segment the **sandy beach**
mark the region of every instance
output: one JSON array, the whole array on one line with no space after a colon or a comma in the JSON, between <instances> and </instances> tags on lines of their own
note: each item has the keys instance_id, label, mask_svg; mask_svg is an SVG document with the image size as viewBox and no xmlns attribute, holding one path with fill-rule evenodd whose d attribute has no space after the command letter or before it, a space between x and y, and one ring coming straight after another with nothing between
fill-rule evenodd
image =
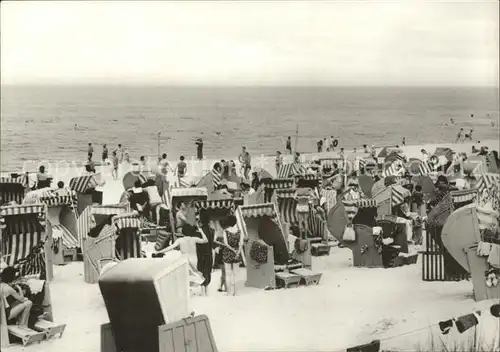
<instances>
[{"instance_id":1,"label":"sandy beach","mask_svg":"<svg viewBox=\"0 0 500 352\"><path fill-rule=\"evenodd\" d=\"M416 265L387 269L366 269L353 267L351 250L334 247L328 257L313 257L313 268L324 274L319 286L283 290L267 291L245 287L245 270L240 268L238 275L238 296L230 297L216 291L216 284L219 280L219 270L213 275L208 297L192 296L192 306L197 314L205 314L209 317L217 344L220 351L334 351L380 338L384 348L401 351L412 351L424 347L430 340L450 346L471 338L470 334L444 337L435 325L440 321L490 307L491 301L475 302L472 295L472 283L468 281L454 282L424 282L421 278L421 257ZM54 267L54 280L50 286L55 318L57 322L68 324L63 338L25 347L15 346L8 349L14 351L36 351L53 352L62 350L88 352L99 350L100 324L108 322L106 310L97 285L86 284L83 280L83 263L77 262L66 265ZM123 190L121 180L112 180L107 172L106 167L102 167L104 199L104 204L117 203ZM438 144L401 147L408 157L418 157L422 148L432 153L436 147L449 147L458 152L470 152L472 143L458 144ZM485 341L495 343L499 331L499 322L489 317L487 313L477 330L486 336ZM195 180L216 160L190 161L191 177ZM273 174L274 156L255 158L254 165L258 165ZM337 153L304 153L303 157L307 160L319 157L335 157ZM78 170L64 170L54 179L68 181ZM498 149L498 141L491 140L481 143L491 149ZM352 152L346 151L346 157L353 156ZM172 183L177 180L170 174Z\"/></svg>"},{"instance_id":2,"label":"sandy beach","mask_svg":"<svg viewBox=\"0 0 500 352\"><path fill-rule=\"evenodd\" d=\"M354 268L352 264L351 251L334 247L329 257L314 257L313 267L324 274L319 286L270 291L244 287L244 269L239 270L237 285L238 295L233 297L217 292L215 283L219 281L219 270L214 274L208 297L192 296L192 307L196 314L205 314L209 317L219 351L336 351L377 339L390 338L382 342L384 348L401 351L414 351L420 346L423 351L431 335L436 346L440 338L449 347L471 338L471 334L459 334L443 336L435 325L440 321L486 308L497 302L489 301L475 302L472 296L472 283L467 281L459 282L422 282L421 277L421 263L392 269L374 269ZM25 347L13 346L8 351L31 351L50 352L63 351L86 352L100 351L100 324L109 322L98 285L86 284L83 280L83 263L77 262L68 265L55 267L55 280L50 284L55 321L68 324L63 337ZM492 344L498 342L499 320L484 313L478 331Z\"/></svg>"}]
</instances>

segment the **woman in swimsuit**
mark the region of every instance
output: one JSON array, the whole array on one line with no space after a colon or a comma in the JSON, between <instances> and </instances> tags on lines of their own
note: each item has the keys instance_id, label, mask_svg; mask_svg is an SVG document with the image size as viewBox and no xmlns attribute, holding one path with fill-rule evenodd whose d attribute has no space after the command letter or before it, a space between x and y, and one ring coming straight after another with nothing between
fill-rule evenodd
<instances>
[{"instance_id":1,"label":"woman in swimsuit","mask_svg":"<svg viewBox=\"0 0 500 352\"><path fill-rule=\"evenodd\" d=\"M17 325L27 328L30 312L33 304L28 298L24 297L21 289L18 286L16 291L11 285L16 276L15 269L11 267L7 267L1 272L0 295L0 299L2 299L4 304L7 320L9 320L17 318Z\"/></svg>"},{"instance_id":2,"label":"woman in swimsuit","mask_svg":"<svg viewBox=\"0 0 500 352\"><path fill-rule=\"evenodd\" d=\"M224 238L220 239L216 242L222 245L222 259L224 263L226 274L226 285L227 293L234 296L236 292L236 271L240 264L243 245L243 237L237 225L236 216L232 215L220 222L224 230L222 234Z\"/></svg>"}]
</instances>

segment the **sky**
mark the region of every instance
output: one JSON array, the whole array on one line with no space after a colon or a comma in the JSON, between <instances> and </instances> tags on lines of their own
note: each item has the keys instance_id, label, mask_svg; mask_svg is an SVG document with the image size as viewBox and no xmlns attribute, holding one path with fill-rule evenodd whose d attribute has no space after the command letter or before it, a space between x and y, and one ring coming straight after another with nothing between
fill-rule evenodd
<instances>
[{"instance_id":1,"label":"sky","mask_svg":"<svg viewBox=\"0 0 500 352\"><path fill-rule=\"evenodd\" d=\"M198 2L68 1L1 1L1 84L51 83L88 84L96 83L117 84L130 83L174 85L377 85L498 86L499 64L499 1L428 1L422 0L366 1L266 1L244 2L202 1Z\"/></svg>"}]
</instances>

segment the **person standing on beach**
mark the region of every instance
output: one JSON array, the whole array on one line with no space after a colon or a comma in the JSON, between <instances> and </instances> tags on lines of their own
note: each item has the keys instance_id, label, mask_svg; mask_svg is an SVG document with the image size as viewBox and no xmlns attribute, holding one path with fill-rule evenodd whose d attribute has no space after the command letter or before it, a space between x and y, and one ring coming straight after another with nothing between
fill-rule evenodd
<instances>
[{"instance_id":1,"label":"person standing on beach","mask_svg":"<svg viewBox=\"0 0 500 352\"><path fill-rule=\"evenodd\" d=\"M160 173L165 179L167 178L168 170L172 171L173 172L174 171L170 165L167 159L167 155L168 154L164 153L158 164L158 166Z\"/></svg>"},{"instance_id":2,"label":"person standing on beach","mask_svg":"<svg viewBox=\"0 0 500 352\"><path fill-rule=\"evenodd\" d=\"M182 180L186 175L187 165L184 160L185 160L184 156L180 156L180 160L177 165L175 170L174 171L174 177L177 173L178 181L178 186L181 187L182 187Z\"/></svg>"},{"instance_id":3,"label":"person standing on beach","mask_svg":"<svg viewBox=\"0 0 500 352\"><path fill-rule=\"evenodd\" d=\"M203 158L203 141L201 137L196 140L197 150L197 158L198 160L202 160Z\"/></svg>"},{"instance_id":4,"label":"person standing on beach","mask_svg":"<svg viewBox=\"0 0 500 352\"><path fill-rule=\"evenodd\" d=\"M463 142L463 128L461 128L457 135L457 137L455 143L459 143L457 142L461 141Z\"/></svg>"},{"instance_id":5,"label":"person standing on beach","mask_svg":"<svg viewBox=\"0 0 500 352\"><path fill-rule=\"evenodd\" d=\"M335 149L337 145L338 141L333 137L335 136L330 136L330 151L335 151Z\"/></svg>"},{"instance_id":6,"label":"person standing on beach","mask_svg":"<svg viewBox=\"0 0 500 352\"><path fill-rule=\"evenodd\" d=\"M112 176L114 180L117 180L118 176L118 170L119 160L117 155L117 151L113 151L112 156L112 165L113 167L112 172Z\"/></svg>"},{"instance_id":7,"label":"person standing on beach","mask_svg":"<svg viewBox=\"0 0 500 352\"><path fill-rule=\"evenodd\" d=\"M108 149L106 144L103 144L102 159L102 163L104 164L108 158Z\"/></svg>"},{"instance_id":8,"label":"person standing on beach","mask_svg":"<svg viewBox=\"0 0 500 352\"><path fill-rule=\"evenodd\" d=\"M241 167L240 174L242 174L246 180L247 178L248 180L248 176L250 169L251 171L251 159L250 155L247 151L245 146L242 147L242 152L239 156L239 162L241 163Z\"/></svg>"},{"instance_id":9,"label":"person standing on beach","mask_svg":"<svg viewBox=\"0 0 500 352\"><path fill-rule=\"evenodd\" d=\"M332 142L330 138L330 137L324 139L325 141L325 148L327 152L331 151L331 146Z\"/></svg>"},{"instance_id":10,"label":"person standing on beach","mask_svg":"<svg viewBox=\"0 0 500 352\"><path fill-rule=\"evenodd\" d=\"M473 129L471 129L470 132L465 134L465 139L470 139L468 140L472 141L472 137Z\"/></svg>"},{"instance_id":11,"label":"person standing on beach","mask_svg":"<svg viewBox=\"0 0 500 352\"><path fill-rule=\"evenodd\" d=\"M406 141L405 137L402 137L402 146L405 146L406 145Z\"/></svg>"},{"instance_id":12,"label":"person standing on beach","mask_svg":"<svg viewBox=\"0 0 500 352\"><path fill-rule=\"evenodd\" d=\"M322 152L323 142L321 139L317 142L317 149L318 153L321 153Z\"/></svg>"},{"instance_id":13,"label":"person standing on beach","mask_svg":"<svg viewBox=\"0 0 500 352\"><path fill-rule=\"evenodd\" d=\"M122 163L123 161L123 152L122 145L120 144L118 144L118 147L116 151L118 159L119 159L119 163Z\"/></svg>"},{"instance_id":14,"label":"person standing on beach","mask_svg":"<svg viewBox=\"0 0 500 352\"><path fill-rule=\"evenodd\" d=\"M283 163L283 157L280 151L277 151L276 154L275 162L276 172L278 176L279 169L280 169Z\"/></svg>"},{"instance_id":15,"label":"person standing on beach","mask_svg":"<svg viewBox=\"0 0 500 352\"><path fill-rule=\"evenodd\" d=\"M286 141L286 145L285 148L288 152L290 154L292 153L292 149L291 138L289 135Z\"/></svg>"},{"instance_id":16,"label":"person standing on beach","mask_svg":"<svg viewBox=\"0 0 500 352\"><path fill-rule=\"evenodd\" d=\"M88 159L91 160L93 155L93 150L92 143L88 143Z\"/></svg>"},{"instance_id":17,"label":"person standing on beach","mask_svg":"<svg viewBox=\"0 0 500 352\"><path fill-rule=\"evenodd\" d=\"M220 223L224 231L222 233L222 238L219 238L215 241L222 246L222 258L224 263L226 275L226 285L227 293L234 296L236 293L236 271L242 258L241 258L243 247L243 237L237 225L237 221L235 215L230 215L230 216L220 221Z\"/></svg>"}]
</instances>

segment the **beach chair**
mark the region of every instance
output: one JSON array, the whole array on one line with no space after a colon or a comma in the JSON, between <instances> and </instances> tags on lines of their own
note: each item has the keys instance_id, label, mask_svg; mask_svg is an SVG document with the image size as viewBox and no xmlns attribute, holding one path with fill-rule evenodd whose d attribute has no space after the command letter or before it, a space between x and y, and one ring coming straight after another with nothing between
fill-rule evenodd
<instances>
[{"instance_id":1,"label":"beach chair","mask_svg":"<svg viewBox=\"0 0 500 352\"><path fill-rule=\"evenodd\" d=\"M289 253L288 242L288 236L285 237L284 229L286 225L281 222L280 215L276 204L272 203L239 206L236 210L236 216L238 220L238 224L245 238L245 250L247 277L246 286L266 289L282 287L286 288L298 285L302 283L318 283L322 274L311 271L310 254L310 240L304 240L304 250L302 254L303 258L309 257L308 267L298 260L292 258ZM297 272L293 272L298 269L304 269Z\"/></svg>"},{"instance_id":2,"label":"beach chair","mask_svg":"<svg viewBox=\"0 0 500 352\"><path fill-rule=\"evenodd\" d=\"M113 216L128 212L129 208L127 204L116 204L114 205L97 205L88 207L78 218L79 238L82 250L84 266L84 280L88 283L96 283L100 274L101 266L100 259L112 259L116 258L115 233L115 228L112 222Z\"/></svg>"},{"instance_id":3,"label":"beach chair","mask_svg":"<svg viewBox=\"0 0 500 352\"><path fill-rule=\"evenodd\" d=\"M123 261L102 275L99 281L99 285L109 318L110 323L101 325L101 352L130 351L154 352L163 351L182 352L187 350L195 352L218 352L208 317L203 315L195 316L191 309L189 289L189 263L185 257L175 258L165 257L150 259L131 259Z\"/></svg>"},{"instance_id":4,"label":"beach chair","mask_svg":"<svg viewBox=\"0 0 500 352\"><path fill-rule=\"evenodd\" d=\"M78 236L78 226L76 210L76 192L69 190L68 195L61 195L53 194L49 196L40 198L41 202L47 205L47 232L48 236L51 240L52 256L53 264L58 265L62 265L77 260L77 251L79 247Z\"/></svg>"},{"instance_id":5,"label":"beach chair","mask_svg":"<svg viewBox=\"0 0 500 352\"><path fill-rule=\"evenodd\" d=\"M311 242L312 248L312 254L316 256L321 255L329 255L331 246L326 235L326 224L316 212L315 210L311 208L306 224L306 236L302 235L302 237L306 237ZM298 219L296 211L297 201L295 198L296 188L290 189L280 189L276 190L274 199L278 206L282 222L289 224L289 228L296 227L298 226Z\"/></svg>"},{"instance_id":6,"label":"beach chair","mask_svg":"<svg viewBox=\"0 0 500 352\"><path fill-rule=\"evenodd\" d=\"M426 239L422 259L422 281L458 281L468 279L469 275L455 260L448 252L442 242L441 234L444 226L448 220L449 216L456 210L471 204L477 203L479 195L478 189L472 189L460 191L452 191L446 194L441 200L429 213L427 217L426 230Z\"/></svg>"},{"instance_id":7,"label":"beach chair","mask_svg":"<svg viewBox=\"0 0 500 352\"><path fill-rule=\"evenodd\" d=\"M71 179L69 183L69 188L75 192L77 196L77 206L76 210L78 217L82 214L87 207L98 204L98 205L102 204L102 192L95 190L101 183L101 176L98 172L97 174L76 177Z\"/></svg>"},{"instance_id":8,"label":"beach chair","mask_svg":"<svg viewBox=\"0 0 500 352\"><path fill-rule=\"evenodd\" d=\"M12 173L9 177L0 177L0 196L4 204L8 204L14 202L17 204L21 204L23 201L25 195L29 189L29 176L27 173L23 174Z\"/></svg>"},{"instance_id":9,"label":"beach chair","mask_svg":"<svg viewBox=\"0 0 500 352\"><path fill-rule=\"evenodd\" d=\"M1 322L0 326L2 341L2 347L7 347L11 342L10 337L19 338L24 345L50 338L57 334L62 335L66 325L53 323L52 306L48 281L52 276L52 265L46 240L46 204L27 204L25 205L5 206L0 208L1 252L3 258L7 258L6 263L10 266L17 268L22 277L15 282L27 284L33 292L38 291L38 298L40 305L43 309L43 319L39 317L34 329L26 329L11 324L7 319L3 305L3 299L0 299L1 309Z\"/></svg>"},{"instance_id":10,"label":"beach chair","mask_svg":"<svg viewBox=\"0 0 500 352\"><path fill-rule=\"evenodd\" d=\"M488 279L490 275L500 277L497 270L488 263L492 260L498 262L498 254L494 252L488 254L478 251L478 246L500 245L500 231L490 231L491 224L498 223L497 214L481 207L475 204L471 204L460 208L452 212L443 228L441 233L443 245L450 254L460 265L467 273L470 273L473 286L474 298L477 301L488 300L492 299L496 300L500 300L500 285L496 285L488 284Z\"/></svg>"}]
</instances>

